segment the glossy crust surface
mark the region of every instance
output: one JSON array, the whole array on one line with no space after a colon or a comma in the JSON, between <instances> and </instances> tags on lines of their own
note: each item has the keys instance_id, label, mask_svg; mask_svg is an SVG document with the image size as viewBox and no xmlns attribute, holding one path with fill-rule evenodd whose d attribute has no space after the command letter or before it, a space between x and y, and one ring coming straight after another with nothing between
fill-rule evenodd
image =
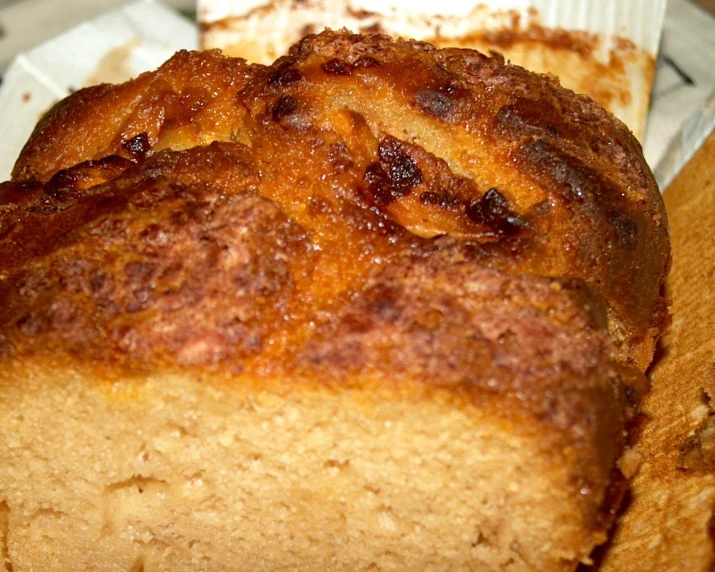
<instances>
[{"instance_id":1,"label":"glossy crust surface","mask_svg":"<svg viewBox=\"0 0 715 572\"><path fill-rule=\"evenodd\" d=\"M494 56L374 36L328 32L305 39L271 67L252 66L216 53L179 53L159 70L118 87L101 86L77 92L43 118L17 162L12 181L0 187L0 353L6 361L47 354L134 368L192 368L250 380L279 376L296 385L352 387L367 375L384 380L384 389L399 394L403 386L446 389L522 428L525 416L551 436L544 442L572 462L574 495L581 495L590 528L600 534L608 527L619 495L611 489L616 462L623 450L623 430L645 386L643 375L668 316L660 291L670 259L663 203L638 145L626 128L592 101L562 89L553 78L531 74Z\"/></svg>"}]
</instances>

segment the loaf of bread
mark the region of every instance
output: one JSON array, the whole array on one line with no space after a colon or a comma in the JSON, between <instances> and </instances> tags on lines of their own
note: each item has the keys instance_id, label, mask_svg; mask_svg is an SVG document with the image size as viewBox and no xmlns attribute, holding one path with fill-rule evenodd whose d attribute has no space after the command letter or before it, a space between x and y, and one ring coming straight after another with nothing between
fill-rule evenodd
<instances>
[{"instance_id":1,"label":"loaf of bread","mask_svg":"<svg viewBox=\"0 0 715 572\"><path fill-rule=\"evenodd\" d=\"M670 259L666 212L638 144L625 127L591 100L491 55L342 31L307 37L271 66L250 65L215 52L179 53L160 69L123 85L84 88L58 104L41 120L16 163L12 181L0 186L0 544L6 570L182 571L190 570L574 570L605 539L636 463L628 434L646 385L644 373L669 315L661 290Z\"/></svg>"}]
</instances>

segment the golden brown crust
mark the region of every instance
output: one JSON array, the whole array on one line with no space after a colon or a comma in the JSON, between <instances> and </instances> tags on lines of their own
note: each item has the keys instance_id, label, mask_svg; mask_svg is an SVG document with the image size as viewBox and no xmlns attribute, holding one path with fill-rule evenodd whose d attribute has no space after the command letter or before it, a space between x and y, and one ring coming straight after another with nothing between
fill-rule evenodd
<instances>
[{"instance_id":1,"label":"golden brown crust","mask_svg":"<svg viewBox=\"0 0 715 572\"><path fill-rule=\"evenodd\" d=\"M64 353L83 359L145 367L196 367L254 377L281 375L298 383L350 385L369 371L398 388L402 382L445 388L474 402L493 403L504 419L526 416L560 436L549 444L573 461L574 492L592 501L584 506L596 532L607 527L618 499L607 499L614 465L623 448L622 431L631 411L623 382L642 377L666 318L660 291L669 256L666 222L660 197L637 144L626 128L589 100L562 89L555 81L469 50L436 50L427 44L330 32L307 38L271 67L254 67L210 53L180 53L157 72L120 87L83 90L53 110L37 128L16 165L13 182L0 186L0 353L11 359L29 354Z\"/></svg>"},{"instance_id":2,"label":"golden brown crust","mask_svg":"<svg viewBox=\"0 0 715 572\"><path fill-rule=\"evenodd\" d=\"M132 159L163 148L182 149L208 143L215 139L230 140L243 129L241 107L236 105L235 95L252 76L254 68L241 59L222 57L218 51L198 52L181 51L155 72L143 74L134 80L117 86L104 84L79 90L53 107L39 122L17 161L12 172L13 180L47 180L58 171L88 160L98 160L113 154ZM145 146L138 145L134 138L144 133Z\"/></svg>"},{"instance_id":3,"label":"golden brown crust","mask_svg":"<svg viewBox=\"0 0 715 572\"><path fill-rule=\"evenodd\" d=\"M582 278L604 291L622 357L645 369L666 315L659 288L669 256L663 206L638 145L627 129L590 100L562 89L555 81L469 50L435 50L426 44L387 41L384 37L329 34L306 39L271 68L252 67L216 54L179 54L155 74L115 89L92 88L59 105L39 126L16 165L15 180L46 179L59 168L115 154L138 161L162 148L188 148L206 140L241 140L261 147L264 155L282 154L283 136L302 134L302 141L291 154L303 163L306 143L330 140L333 169L337 185L349 178L365 192L352 200L368 204L423 237L444 234L471 239L499 252L505 242L511 254L494 263L514 272ZM135 109L116 102L130 92ZM373 93L379 93L385 103L375 107ZM397 116L404 122L402 133L398 132ZM103 123L94 123L95 113L103 116Z\"/></svg>"}]
</instances>

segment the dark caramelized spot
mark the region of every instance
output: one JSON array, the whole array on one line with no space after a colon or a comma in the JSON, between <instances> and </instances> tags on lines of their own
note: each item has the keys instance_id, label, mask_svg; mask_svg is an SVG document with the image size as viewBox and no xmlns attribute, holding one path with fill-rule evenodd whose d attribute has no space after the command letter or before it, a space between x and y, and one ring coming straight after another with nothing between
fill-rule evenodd
<instances>
[{"instance_id":1,"label":"dark caramelized spot","mask_svg":"<svg viewBox=\"0 0 715 572\"><path fill-rule=\"evenodd\" d=\"M636 248L638 243L638 231L637 226L633 220L626 214L616 214L611 220L615 233L616 239L621 246L627 250L632 250Z\"/></svg>"},{"instance_id":2,"label":"dark caramelized spot","mask_svg":"<svg viewBox=\"0 0 715 572\"><path fill-rule=\"evenodd\" d=\"M303 74L297 68L286 66L280 68L268 77L267 82L268 86L281 87L300 81L303 77Z\"/></svg>"},{"instance_id":3,"label":"dark caramelized spot","mask_svg":"<svg viewBox=\"0 0 715 572\"><path fill-rule=\"evenodd\" d=\"M571 137L573 134L565 123L563 114L552 101L544 98L537 100L522 98L512 104L502 107L495 116L495 123L501 131L506 131L516 135L531 134L547 135L553 138L563 136Z\"/></svg>"},{"instance_id":4,"label":"dark caramelized spot","mask_svg":"<svg viewBox=\"0 0 715 572\"><path fill-rule=\"evenodd\" d=\"M367 167L364 177L367 187L368 193L379 206L386 206L401 196L393 187L392 183L387 173L379 163L373 163Z\"/></svg>"},{"instance_id":5,"label":"dark caramelized spot","mask_svg":"<svg viewBox=\"0 0 715 572\"><path fill-rule=\"evenodd\" d=\"M380 162L369 165L365 172L364 179L367 184L367 191L374 201L380 206L385 206L397 199L410 193L411 189L423 182L423 175L416 163L404 149L404 144L394 137L386 136L381 139L378 149L378 157Z\"/></svg>"},{"instance_id":6,"label":"dark caramelized spot","mask_svg":"<svg viewBox=\"0 0 715 572\"><path fill-rule=\"evenodd\" d=\"M423 180L423 175L416 163L404 150L402 143L394 137L387 136L382 139L378 148L378 155L380 160L387 168L387 173L394 188L401 194L407 194L411 188L420 184Z\"/></svg>"},{"instance_id":7,"label":"dark caramelized spot","mask_svg":"<svg viewBox=\"0 0 715 572\"><path fill-rule=\"evenodd\" d=\"M361 56L352 63L353 67L358 68L372 68L380 66L380 62L374 58L370 56Z\"/></svg>"},{"instance_id":8,"label":"dark caramelized spot","mask_svg":"<svg viewBox=\"0 0 715 572\"><path fill-rule=\"evenodd\" d=\"M345 62L337 58L333 58L325 62L321 65L321 69L327 74L332 75L337 75L346 76L351 74L352 70L350 66Z\"/></svg>"},{"instance_id":9,"label":"dark caramelized spot","mask_svg":"<svg viewBox=\"0 0 715 572\"><path fill-rule=\"evenodd\" d=\"M454 105L452 98L445 94L433 89L425 89L417 94L416 101L422 110L434 115L441 119L447 118L452 110Z\"/></svg>"},{"instance_id":10,"label":"dark caramelized spot","mask_svg":"<svg viewBox=\"0 0 715 572\"><path fill-rule=\"evenodd\" d=\"M546 124L546 130L548 134L552 137L556 138L561 136L561 132L555 127L552 125L548 124L547 126Z\"/></svg>"},{"instance_id":11,"label":"dark caramelized spot","mask_svg":"<svg viewBox=\"0 0 715 572\"><path fill-rule=\"evenodd\" d=\"M118 175L135 164L131 160L115 155L110 155L98 160L90 160L70 168L57 171L44 186L42 194L27 207L27 211L44 214L62 211L72 206L80 197L83 191L103 183Z\"/></svg>"},{"instance_id":12,"label":"dark caramelized spot","mask_svg":"<svg viewBox=\"0 0 715 572\"><path fill-rule=\"evenodd\" d=\"M426 191L420 195L420 199L423 204L436 206L448 210L453 210L457 208L461 205L461 201L452 195L446 193Z\"/></svg>"},{"instance_id":13,"label":"dark caramelized spot","mask_svg":"<svg viewBox=\"0 0 715 572\"><path fill-rule=\"evenodd\" d=\"M557 184L556 188L566 200L581 203L592 201L599 193L600 178L597 173L584 164L581 160L565 153L553 144L543 139L533 139L524 144L521 151L526 159L533 165L538 165L540 172L549 177Z\"/></svg>"},{"instance_id":14,"label":"dark caramelized spot","mask_svg":"<svg viewBox=\"0 0 715 572\"><path fill-rule=\"evenodd\" d=\"M139 160L144 159L151 149L151 146L147 132L143 132L122 143L122 145L134 158Z\"/></svg>"},{"instance_id":15,"label":"dark caramelized spot","mask_svg":"<svg viewBox=\"0 0 715 572\"><path fill-rule=\"evenodd\" d=\"M349 149L347 147L344 143L340 142L340 143L331 144L330 148L329 157L330 163L336 173L341 173L347 171L355 165L350 155Z\"/></svg>"},{"instance_id":16,"label":"dark caramelized spot","mask_svg":"<svg viewBox=\"0 0 715 572\"><path fill-rule=\"evenodd\" d=\"M507 201L503 195L496 189L492 188L478 201L474 202L467 207L466 214L472 221L489 226L500 236L511 236L516 234L527 227L526 222L523 218L509 210L509 206Z\"/></svg>"},{"instance_id":17,"label":"dark caramelized spot","mask_svg":"<svg viewBox=\"0 0 715 572\"><path fill-rule=\"evenodd\" d=\"M298 107L298 103L295 98L288 96L283 96L274 104L272 111L272 116L275 121L277 121L295 112Z\"/></svg>"},{"instance_id":18,"label":"dark caramelized spot","mask_svg":"<svg viewBox=\"0 0 715 572\"><path fill-rule=\"evenodd\" d=\"M81 172L71 169L66 169L58 172L47 182L43 189L44 193L56 201L62 202L68 200L72 200L78 198L79 194L77 190L77 186L82 176Z\"/></svg>"}]
</instances>

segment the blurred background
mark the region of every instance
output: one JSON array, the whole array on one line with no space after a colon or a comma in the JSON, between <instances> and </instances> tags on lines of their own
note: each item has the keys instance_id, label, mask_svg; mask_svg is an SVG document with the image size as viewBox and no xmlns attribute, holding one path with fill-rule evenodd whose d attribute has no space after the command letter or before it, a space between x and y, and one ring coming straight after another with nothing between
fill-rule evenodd
<instances>
[{"instance_id":1,"label":"blurred background","mask_svg":"<svg viewBox=\"0 0 715 572\"><path fill-rule=\"evenodd\" d=\"M78 24L102 13L114 10L121 6L129 3L134 0L0 0L0 73L1 75L15 55L49 39ZM179 11L191 20L195 19L196 0L158 0L163 4Z\"/></svg>"}]
</instances>

